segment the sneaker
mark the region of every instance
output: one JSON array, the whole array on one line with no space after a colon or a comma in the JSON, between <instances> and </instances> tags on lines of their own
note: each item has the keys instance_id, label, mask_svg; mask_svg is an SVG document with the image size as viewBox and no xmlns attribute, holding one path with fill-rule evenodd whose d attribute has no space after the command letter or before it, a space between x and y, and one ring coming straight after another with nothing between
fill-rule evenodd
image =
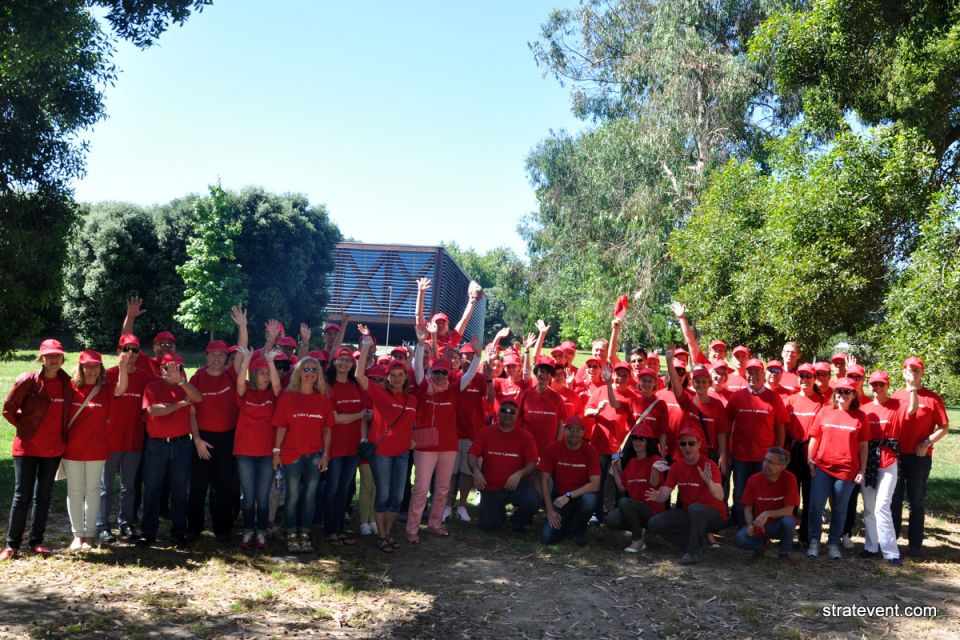
<instances>
[{"instance_id":1,"label":"sneaker","mask_svg":"<svg viewBox=\"0 0 960 640\"><path fill-rule=\"evenodd\" d=\"M441 521L445 522L451 518L452 516L452 511L451 507L447 506L448 507L444 507L444 508Z\"/></svg>"},{"instance_id":2,"label":"sneaker","mask_svg":"<svg viewBox=\"0 0 960 640\"><path fill-rule=\"evenodd\" d=\"M52 553L51 549L42 544L32 545L31 550L32 552L38 555L44 556L48 556Z\"/></svg>"},{"instance_id":3,"label":"sneaker","mask_svg":"<svg viewBox=\"0 0 960 640\"><path fill-rule=\"evenodd\" d=\"M457 516L461 521L466 522L471 522L471 518L465 506L459 506L457 509Z\"/></svg>"},{"instance_id":4,"label":"sneaker","mask_svg":"<svg viewBox=\"0 0 960 640\"><path fill-rule=\"evenodd\" d=\"M592 515L588 523L589 525L593 526L597 526L600 524L600 520L596 515Z\"/></svg>"},{"instance_id":5,"label":"sneaker","mask_svg":"<svg viewBox=\"0 0 960 640\"><path fill-rule=\"evenodd\" d=\"M98 538L99 542L103 544L112 544L118 541L117 539L110 530L104 530L99 533Z\"/></svg>"},{"instance_id":6,"label":"sneaker","mask_svg":"<svg viewBox=\"0 0 960 640\"><path fill-rule=\"evenodd\" d=\"M253 533L244 533L242 540L240 544L240 548L244 550L252 550L254 546L253 537Z\"/></svg>"},{"instance_id":7,"label":"sneaker","mask_svg":"<svg viewBox=\"0 0 960 640\"><path fill-rule=\"evenodd\" d=\"M373 535L379 535L379 532L377 524L375 522L371 522L367 524L369 524L371 531Z\"/></svg>"},{"instance_id":8,"label":"sneaker","mask_svg":"<svg viewBox=\"0 0 960 640\"><path fill-rule=\"evenodd\" d=\"M69 551L76 551L81 549L83 543L81 537L74 537L72 542L69 547Z\"/></svg>"},{"instance_id":9,"label":"sneaker","mask_svg":"<svg viewBox=\"0 0 960 640\"><path fill-rule=\"evenodd\" d=\"M267 542L266 535L261 533L256 536L256 548L259 550L267 550L269 547L269 543Z\"/></svg>"},{"instance_id":10,"label":"sneaker","mask_svg":"<svg viewBox=\"0 0 960 640\"><path fill-rule=\"evenodd\" d=\"M0 554L0 561L8 561L13 559L17 557L17 550L10 547L5 547Z\"/></svg>"},{"instance_id":11,"label":"sneaker","mask_svg":"<svg viewBox=\"0 0 960 640\"><path fill-rule=\"evenodd\" d=\"M300 540L298 534L292 533L287 535L287 548L289 553L293 554L297 554L301 553L301 549Z\"/></svg>"},{"instance_id":12,"label":"sneaker","mask_svg":"<svg viewBox=\"0 0 960 640\"><path fill-rule=\"evenodd\" d=\"M888 563L891 567L896 568L902 568L903 565L901 560L898 556L897 558L893 558L888 560Z\"/></svg>"},{"instance_id":13,"label":"sneaker","mask_svg":"<svg viewBox=\"0 0 960 640\"><path fill-rule=\"evenodd\" d=\"M882 554L878 551L872 552L865 549L859 553L858 556L861 559L877 559Z\"/></svg>"},{"instance_id":14,"label":"sneaker","mask_svg":"<svg viewBox=\"0 0 960 640\"><path fill-rule=\"evenodd\" d=\"M820 542L812 541L809 545L807 552L807 556L813 558L818 557L820 548Z\"/></svg>"},{"instance_id":15,"label":"sneaker","mask_svg":"<svg viewBox=\"0 0 960 640\"><path fill-rule=\"evenodd\" d=\"M360 536L366 536L373 535L373 532L370 523L365 522L360 524Z\"/></svg>"},{"instance_id":16,"label":"sneaker","mask_svg":"<svg viewBox=\"0 0 960 640\"><path fill-rule=\"evenodd\" d=\"M314 551L309 533L301 533L300 536L300 553L306 554L310 554L314 553Z\"/></svg>"},{"instance_id":17,"label":"sneaker","mask_svg":"<svg viewBox=\"0 0 960 640\"><path fill-rule=\"evenodd\" d=\"M702 558L700 554L694 554L686 553L678 560L678 564L682 566L688 566L696 564L700 562Z\"/></svg>"},{"instance_id":18,"label":"sneaker","mask_svg":"<svg viewBox=\"0 0 960 640\"><path fill-rule=\"evenodd\" d=\"M840 550L840 546L836 544L827 544L828 555L830 559L842 559L842 554Z\"/></svg>"},{"instance_id":19,"label":"sneaker","mask_svg":"<svg viewBox=\"0 0 960 640\"><path fill-rule=\"evenodd\" d=\"M134 541L139 536L135 529L131 526L127 525L120 529L120 536L124 538L128 541Z\"/></svg>"},{"instance_id":20,"label":"sneaker","mask_svg":"<svg viewBox=\"0 0 960 640\"><path fill-rule=\"evenodd\" d=\"M83 537L85 538L81 538L81 550L89 550L93 549L94 538L89 538Z\"/></svg>"},{"instance_id":21,"label":"sneaker","mask_svg":"<svg viewBox=\"0 0 960 640\"><path fill-rule=\"evenodd\" d=\"M854 543L850 535L843 535L841 539L841 543L844 549L848 549L849 550L854 548Z\"/></svg>"},{"instance_id":22,"label":"sneaker","mask_svg":"<svg viewBox=\"0 0 960 640\"><path fill-rule=\"evenodd\" d=\"M906 552L906 555L911 558L923 558L924 554L922 547L909 546Z\"/></svg>"}]
</instances>

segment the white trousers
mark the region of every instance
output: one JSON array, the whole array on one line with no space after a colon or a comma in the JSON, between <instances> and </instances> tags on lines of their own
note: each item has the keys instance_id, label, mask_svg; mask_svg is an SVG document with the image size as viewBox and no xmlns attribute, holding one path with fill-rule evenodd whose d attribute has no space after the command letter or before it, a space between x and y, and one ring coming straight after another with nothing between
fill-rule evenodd
<instances>
[{"instance_id":1,"label":"white trousers","mask_svg":"<svg viewBox=\"0 0 960 640\"><path fill-rule=\"evenodd\" d=\"M64 459L63 463L67 481L67 507L73 536L83 538L94 538L97 534L96 524L100 509L100 501L99 492L101 475L106 461L76 461Z\"/></svg>"},{"instance_id":2,"label":"white trousers","mask_svg":"<svg viewBox=\"0 0 960 640\"><path fill-rule=\"evenodd\" d=\"M899 558L899 554L891 511L891 502L898 478L898 462L887 467L879 469L876 489L863 485L862 490L864 509L865 535L865 550L871 552L881 551L885 560Z\"/></svg>"}]
</instances>

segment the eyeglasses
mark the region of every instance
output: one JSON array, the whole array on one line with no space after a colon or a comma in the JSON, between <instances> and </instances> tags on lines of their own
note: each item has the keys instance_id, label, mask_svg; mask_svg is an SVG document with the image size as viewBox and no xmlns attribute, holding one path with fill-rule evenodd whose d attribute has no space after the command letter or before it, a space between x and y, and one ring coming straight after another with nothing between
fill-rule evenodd
<instances>
[{"instance_id":1,"label":"eyeglasses","mask_svg":"<svg viewBox=\"0 0 960 640\"><path fill-rule=\"evenodd\" d=\"M852 380L863 380L864 378L865 377L857 374L848 374L847 377Z\"/></svg>"},{"instance_id":2,"label":"eyeglasses","mask_svg":"<svg viewBox=\"0 0 960 640\"><path fill-rule=\"evenodd\" d=\"M855 392L854 391L849 389L838 389L834 392L838 395L845 396L851 395Z\"/></svg>"},{"instance_id":3,"label":"eyeglasses","mask_svg":"<svg viewBox=\"0 0 960 640\"><path fill-rule=\"evenodd\" d=\"M678 443L680 447L693 447L697 445L697 441L682 441Z\"/></svg>"},{"instance_id":4,"label":"eyeglasses","mask_svg":"<svg viewBox=\"0 0 960 640\"><path fill-rule=\"evenodd\" d=\"M175 343L167 341L163 341L163 342L156 343L156 346L167 348L175 347Z\"/></svg>"},{"instance_id":5,"label":"eyeglasses","mask_svg":"<svg viewBox=\"0 0 960 640\"><path fill-rule=\"evenodd\" d=\"M816 372L816 377L821 378L829 378L833 375L829 372L818 372L817 374Z\"/></svg>"},{"instance_id":6,"label":"eyeglasses","mask_svg":"<svg viewBox=\"0 0 960 640\"><path fill-rule=\"evenodd\" d=\"M316 373L319 371L318 367L308 367L306 366L301 369L305 373Z\"/></svg>"},{"instance_id":7,"label":"eyeglasses","mask_svg":"<svg viewBox=\"0 0 960 640\"><path fill-rule=\"evenodd\" d=\"M516 413L516 409L502 408L498 411L502 414L513 415L517 414Z\"/></svg>"},{"instance_id":8,"label":"eyeglasses","mask_svg":"<svg viewBox=\"0 0 960 640\"><path fill-rule=\"evenodd\" d=\"M774 368L768 368L767 371L768 373L781 374L784 372L780 369Z\"/></svg>"},{"instance_id":9,"label":"eyeglasses","mask_svg":"<svg viewBox=\"0 0 960 640\"><path fill-rule=\"evenodd\" d=\"M437 370L432 372L432 375L437 376L446 376L450 375L448 371L441 370Z\"/></svg>"},{"instance_id":10,"label":"eyeglasses","mask_svg":"<svg viewBox=\"0 0 960 640\"><path fill-rule=\"evenodd\" d=\"M132 353L137 354L141 351L138 347L134 347L124 346L125 347L121 347L121 351L125 353Z\"/></svg>"}]
</instances>

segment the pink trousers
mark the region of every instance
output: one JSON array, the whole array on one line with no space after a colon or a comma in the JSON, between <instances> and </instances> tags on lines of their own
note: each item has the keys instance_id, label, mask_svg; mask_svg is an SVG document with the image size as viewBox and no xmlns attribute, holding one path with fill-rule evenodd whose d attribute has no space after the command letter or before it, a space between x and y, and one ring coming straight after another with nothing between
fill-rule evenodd
<instances>
[{"instance_id":1,"label":"pink trousers","mask_svg":"<svg viewBox=\"0 0 960 640\"><path fill-rule=\"evenodd\" d=\"M441 528L443 509L446 504L457 457L458 451L424 452L414 450L415 479L410 499L406 529L408 535L417 535L425 506L431 480L435 476L433 495L428 524L429 528Z\"/></svg>"}]
</instances>

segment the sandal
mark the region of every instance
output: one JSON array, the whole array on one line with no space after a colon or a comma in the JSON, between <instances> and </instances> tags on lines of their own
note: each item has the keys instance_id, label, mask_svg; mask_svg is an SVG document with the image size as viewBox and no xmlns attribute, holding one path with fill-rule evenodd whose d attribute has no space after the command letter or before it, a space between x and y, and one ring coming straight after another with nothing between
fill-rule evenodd
<instances>
[{"instance_id":1,"label":"sandal","mask_svg":"<svg viewBox=\"0 0 960 640\"><path fill-rule=\"evenodd\" d=\"M388 540L391 545L394 549L399 549L401 544L391 537L388 537ZM417 544L420 541L418 540Z\"/></svg>"},{"instance_id":2,"label":"sandal","mask_svg":"<svg viewBox=\"0 0 960 640\"><path fill-rule=\"evenodd\" d=\"M395 549L388 538L378 538L378 546L379 550L385 553L392 553Z\"/></svg>"},{"instance_id":3,"label":"sandal","mask_svg":"<svg viewBox=\"0 0 960 640\"><path fill-rule=\"evenodd\" d=\"M357 544L357 540L349 535L341 534L338 539L338 543L349 546L353 546Z\"/></svg>"},{"instance_id":4,"label":"sandal","mask_svg":"<svg viewBox=\"0 0 960 640\"><path fill-rule=\"evenodd\" d=\"M443 528L427 528L427 533L431 534L436 536L445 537L450 535L449 531Z\"/></svg>"}]
</instances>

